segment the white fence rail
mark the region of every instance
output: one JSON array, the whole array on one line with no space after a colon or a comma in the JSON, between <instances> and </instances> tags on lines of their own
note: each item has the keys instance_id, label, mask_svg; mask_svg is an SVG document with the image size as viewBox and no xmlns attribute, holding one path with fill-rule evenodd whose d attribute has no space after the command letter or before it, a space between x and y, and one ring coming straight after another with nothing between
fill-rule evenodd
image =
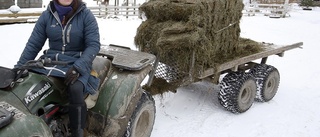
<instances>
[{"instance_id":1,"label":"white fence rail","mask_svg":"<svg viewBox=\"0 0 320 137\"><path fill-rule=\"evenodd\" d=\"M107 18L118 16L126 16L124 17L135 16L140 17L141 15L138 8L140 7L138 6L111 6L100 5L96 6L92 6L88 7L96 17L100 17Z\"/></svg>"},{"instance_id":2,"label":"white fence rail","mask_svg":"<svg viewBox=\"0 0 320 137\"><path fill-rule=\"evenodd\" d=\"M264 14L265 16L274 17L281 17L283 18L289 15L290 16L288 13L291 9L290 5L288 4L247 4L244 9L243 12L243 14L250 16L255 16L257 14Z\"/></svg>"}]
</instances>

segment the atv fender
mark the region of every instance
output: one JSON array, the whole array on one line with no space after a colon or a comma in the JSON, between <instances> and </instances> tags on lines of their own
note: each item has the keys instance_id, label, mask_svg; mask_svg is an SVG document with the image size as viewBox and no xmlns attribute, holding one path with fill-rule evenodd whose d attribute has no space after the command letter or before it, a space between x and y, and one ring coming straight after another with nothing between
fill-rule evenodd
<instances>
[{"instance_id":1,"label":"atv fender","mask_svg":"<svg viewBox=\"0 0 320 137\"><path fill-rule=\"evenodd\" d=\"M44 121L40 118L36 116L29 114L18 119L14 119L12 123L11 123L7 126L1 129L0 136L3 137L16 137L20 136L33 137L52 137L52 134L50 130Z\"/></svg>"},{"instance_id":2,"label":"atv fender","mask_svg":"<svg viewBox=\"0 0 320 137\"><path fill-rule=\"evenodd\" d=\"M48 137L52 137L52 135L51 131L45 122L40 117L30 114L30 112L24 105L16 96L12 91L8 91L0 90L0 107L12 113L12 121L5 126L1 128L0 129L0 137ZM0 118L1 120L3 117Z\"/></svg>"},{"instance_id":3,"label":"atv fender","mask_svg":"<svg viewBox=\"0 0 320 137\"><path fill-rule=\"evenodd\" d=\"M141 90L139 90L142 82L152 69L152 65L149 65L144 68L140 70L135 71L116 69L118 68L112 68L113 71L106 82L101 86L99 96L95 106L91 110L88 120L89 128L99 136L123 136L126 130L130 118L142 94Z\"/></svg>"}]
</instances>

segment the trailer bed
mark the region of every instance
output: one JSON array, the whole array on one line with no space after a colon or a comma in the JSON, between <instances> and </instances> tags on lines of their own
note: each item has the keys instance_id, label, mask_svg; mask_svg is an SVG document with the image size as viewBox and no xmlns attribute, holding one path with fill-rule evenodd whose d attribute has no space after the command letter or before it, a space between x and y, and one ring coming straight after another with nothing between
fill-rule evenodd
<instances>
[{"instance_id":1,"label":"trailer bed","mask_svg":"<svg viewBox=\"0 0 320 137\"><path fill-rule=\"evenodd\" d=\"M226 62L221 64L215 68L210 68L202 72L198 77L199 79L203 79L210 76L214 76L214 83L218 83L219 78L220 74L224 72L225 71L237 71L239 67L240 66L244 66L248 63L255 60L262 59L261 63L264 64L266 61L267 57L273 55L277 55L281 57L284 55L284 52L289 50L297 48L301 48L303 44L302 42L298 42L290 45L276 45L268 43L264 43L262 44L263 48L263 51L247 56L243 57L230 61Z\"/></svg>"}]
</instances>

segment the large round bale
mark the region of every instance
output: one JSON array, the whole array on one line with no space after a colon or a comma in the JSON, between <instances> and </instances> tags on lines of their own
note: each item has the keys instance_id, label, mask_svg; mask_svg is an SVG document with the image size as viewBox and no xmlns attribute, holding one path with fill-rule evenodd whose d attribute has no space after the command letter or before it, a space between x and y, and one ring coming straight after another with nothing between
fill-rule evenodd
<instances>
[{"instance_id":1,"label":"large round bale","mask_svg":"<svg viewBox=\"0 0 320 137\"><path fill-rule=\"evenodd\" d=\"M186 80L185 78L193 79L200 72L208 68L213 68L222 63L229 60L249 54L247 49L251 52L257 52L258 50L254 48L244 48L246 45L240 44L240 20L242 16L242 11L244 6L242 0L151 0L140 6L139 10L145 13L147 20L142 22L138 29L134 40L137 47L140 51L148 52L156 54L160 57L160 62L172 67L181 74L183 79L176 79L181 82L173 81L179 85L184 85Z\"/></svg>"}]
</instances>

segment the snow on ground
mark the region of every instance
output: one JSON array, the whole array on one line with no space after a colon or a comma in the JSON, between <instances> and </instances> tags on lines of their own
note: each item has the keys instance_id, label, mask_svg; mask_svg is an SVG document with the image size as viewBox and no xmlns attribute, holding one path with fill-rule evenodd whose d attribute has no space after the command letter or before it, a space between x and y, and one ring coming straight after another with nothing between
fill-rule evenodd
<instances>
[{"instance_id":1,"label":"snow on ground","mask_svg":"<svg viewBox=\"0 0 320 137\"><path fill-rule=\"evenodd\" d=\"M320 110L318 106L320 103L320 68L319 60L320 42L320 8L315 8L311 11L304 11L297 7L288 14L291 14L289 18L272 19L262 15L252 16L243 16L241 23L241 36L258 41L270 42L277 44L292 44L298 42L304 42L303 49L296 49L286 52L283 58L276 56L269 57L267 63L276 67L280 71L281 81L277 95L271 101L264 103L255 102L253 106L247 112L240 114L233 114L223 109L218 103L217 94L219 90L218 86L206 81L192 84L178 89L177 93L168 92L161 96L160 95L154 96L156 101L156 120L152 134L152 137L320 137ZM34 24L15 24L13 25L0 25L0 37L1 41L0 60L0 66L11 67L16 63L28 39L33 28ZM135 48L133 40L138 26L142 21L138 19L121 19L98 19L99 23L102 44L118 44Z\"/></svg>"},{"instance_id":2,"label":"snow on ground","mask_svg":"<svg viewBox=\"0 0 320 137\"><path fill-rule=\"evenodd\" d=\"M152 137L160 137L164 135L172 137L213 137L211 136L223 137L316 137L320 136L320 120L319 116L320 112L318 105L320 101L319 83L320 79L320 65L317 60L319 56L320 18L320 9L316 8L312 11L305 11L297 8L290 12L291 17L278 19L272 19L265 16L244 16L241 21L241 36L258 41L270 42L277 44L292 44L298 42L304 42L303 49L296 49L285 53L283 59L277 56L273 56L268 59L268 64L275 66L280 71L281 81L278 92L274 99L266 103L255 103L250 110L242 114L233 114L224 110L219 104L217 98L218 87L207 82L201 82L193 84L189 86L179 88L177 94L169 93L156 97L157 105L157 118Z\"/></svg>"}]
</instances>

